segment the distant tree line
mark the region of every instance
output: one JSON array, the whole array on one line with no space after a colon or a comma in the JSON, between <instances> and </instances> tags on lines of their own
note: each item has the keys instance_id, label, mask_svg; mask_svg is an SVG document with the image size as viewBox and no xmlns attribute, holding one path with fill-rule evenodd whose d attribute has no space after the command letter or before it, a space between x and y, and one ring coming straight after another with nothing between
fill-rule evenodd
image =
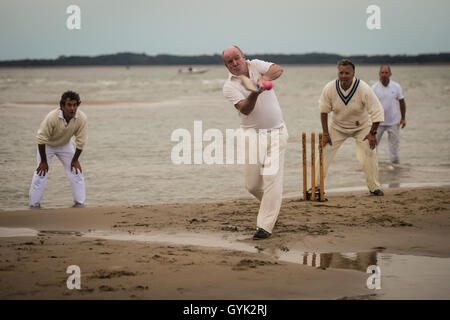
<instances>
[{"instance_id":1,"label":"distant tree line","mask_svg":"<svg viewBox=\"0 0 450 320\"><path fill-rule=\"evenodd\" d=\"M154 56L150 56L145 54L127 53L118 53L116 54L93 56L61 56L56 59L32 59L0 61L0 67L68 66L131 66L154 65L220 65L224 63L220 54L211 55L183 56L164 54ZM427 54L413 55L375 55L371 56L365 55L343 56L335 54L317 53L311 53L307 54L271 54L247 55L248 59L256 58L281 64L334 64L339 60L343 58L348 58L358 64L427 64L450 63L450 53Z\"/></svg>"}]
</instances>

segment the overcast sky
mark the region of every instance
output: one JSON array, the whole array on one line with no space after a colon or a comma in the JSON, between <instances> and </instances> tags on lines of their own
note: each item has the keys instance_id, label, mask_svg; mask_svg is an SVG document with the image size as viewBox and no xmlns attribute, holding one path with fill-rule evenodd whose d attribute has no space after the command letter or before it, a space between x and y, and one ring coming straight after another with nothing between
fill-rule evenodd
<instances>
[{"instance_id":1,"label":"overcast sky","mask_svg":"<svg viewBox=\"0 0 450 320\"><path fill-rule=\"evenodd\" d=\"M92 0L0 0L0 60L31 58L56 58L61 55L93 55L123 52L145 53L151 55L164 53L182 55L211 54L219 53L229 44L238 44L246 54L265 53L299 53L322 52L346 55L359 54L410 54L450 52L450 18L450 0L444 0L269 0ZM67 7L74 4L81 8L81 30L70 30L66 27ZM381 30L369 30L365 24L369 16L366 12L367 7L373 4L381 8Z\"/></svg>"}]
</instances>

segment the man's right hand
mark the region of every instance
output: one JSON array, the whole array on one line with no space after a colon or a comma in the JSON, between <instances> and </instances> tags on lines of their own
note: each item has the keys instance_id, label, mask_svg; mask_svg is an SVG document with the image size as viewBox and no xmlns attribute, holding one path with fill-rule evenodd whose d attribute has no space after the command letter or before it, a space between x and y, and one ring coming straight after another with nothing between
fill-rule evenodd
<instances>
[{"instance_id":1,"label":"man's right hand","mask_svg":"<svg viewBox=\"0 0 450 320\"><path fill-rule=\"evenodd\" d=\"M266 90L265 88L265 84L266 80L262 77L260 78L259 78L257 82L258 90L258 94L259 94Z\"/></svg>"},{"instance_id":2,"label":"man's right hand","mask_svg":"<svg viewBox=\"0 0 450 320\"><path fill-rule=\"evenodd\" d=\"M45 175L48 171L48 167L49 169L47 162L40 162L40 163L37 169L36 170L37 174L40 176L45 176Z\"/></svg>"},{"instance_id":3,"label":"man's right hand","mask_svg":"<svg viewBox=\"0 0 450 320\"><path fill-rule=\"evenodd\" d=\"M325 146L328 142L331 146L332 145L332 141L330 136L328 135L323 135L323 145L325 148Z\"/></svg>"}]
</instances>

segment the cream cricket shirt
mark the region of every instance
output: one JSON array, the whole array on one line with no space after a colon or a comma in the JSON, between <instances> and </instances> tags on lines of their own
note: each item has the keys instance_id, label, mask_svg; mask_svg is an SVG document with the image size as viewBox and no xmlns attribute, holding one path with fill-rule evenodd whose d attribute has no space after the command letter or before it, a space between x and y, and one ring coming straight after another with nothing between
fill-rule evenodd
<instances>
[{"instance_id":1,"label":"cream cricket shirt","mask_svg":"<svg viewBox=\"0 0 450 320\"><path fill-rule=\"evenodd\" d=\"M61 146L67 144L71 140L72 136L75 136L75 140L76 148L82 150L87 140L87 117L81 110L77 110L75 117L70 120L68 124L62 115L62 110L58 108L55 110L50 112L42 122L37 133L37 140L38 144L44 144L52 146Z\"/></svg>"},{"instance_id":2,"label":"cream cricket shirt","mask_svg":"<svg viewBox=\"0 0 450 320\"><path fill-rule=\"evenodd\" d=\"M323 90L319 102L319 108L321 113L332 113L331 125L349 129L354 129L359 127L363 128L369 126L374 122L380 122L384 121L384 110L375 94L369 85L360 79L354 78L351 87L345 91L341 88L338 80L334 80L328 83Z\"/></svg>"},{"instance_id":3,"label":"cream cricket shirt","mask_svg":"<svg viewBox=\"0 0 450 320\"><path fill-rule=\"evenodd\" d=\"M240 119L240 126L243 128L268 129L278 128L284 124L282 113L278 100L275 93L274 89L263 91L258 97L254 109L248 116L238 111ZM232 102L233 106L240 101L245 99L249 96L251 92L245 89L242 85L239 77L230 74L223 87L223 93L226 99ZM256 83L259 78L268 71L270 67L273 63L266 62L258 59L250 60L247 60L249 71L250 79Z\"/></svg>"}]
</instances>

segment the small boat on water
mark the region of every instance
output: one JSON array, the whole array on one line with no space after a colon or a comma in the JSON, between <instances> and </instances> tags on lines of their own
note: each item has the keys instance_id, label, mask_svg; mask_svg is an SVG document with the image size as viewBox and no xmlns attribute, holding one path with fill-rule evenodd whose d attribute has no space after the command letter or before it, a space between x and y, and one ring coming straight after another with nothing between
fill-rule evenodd
<instances>
[{"instance_id":1,"label":"small boat on water","mask_svg":"<svg viewBox=\"0 0 450 320\"><path fill-rule=\"evenodd\" d=\"M206 72L210 69L204 68L194 68L191 67L187 68L179 69L178 72L180 74L201 74Z\"/></svg>"}]
</instances>

